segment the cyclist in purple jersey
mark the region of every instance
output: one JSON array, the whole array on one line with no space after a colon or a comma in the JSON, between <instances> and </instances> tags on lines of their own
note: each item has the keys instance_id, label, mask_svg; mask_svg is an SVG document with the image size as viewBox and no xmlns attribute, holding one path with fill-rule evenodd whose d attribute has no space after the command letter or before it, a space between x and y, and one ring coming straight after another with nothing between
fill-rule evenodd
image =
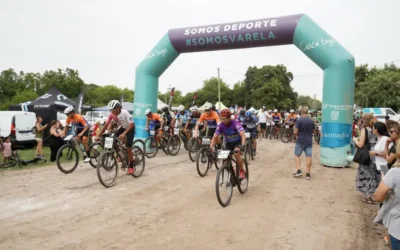
<instances>
[{"instance_id":1,"label":"cyclist in purple jersey","mask_svg":"<svg viewBox=\"0 0 400 250\"><path fill-rule=\"evenodd\" d=\"M225 109L220 112L220 116L221 122L217 127L210 145L212 150L214 150L214 144L220 144L220 140L219 138L220 134L223 134L226 142L225 150L234 150L239 152L234 154L234 156L238 165L239 165L240 171L239 178L245 178L245 172L243 168L243 162L241 154L245 149L246 138L245 136L244 129L239 121L231 119L231 112L229 109Z\"/></svg>"}]
</instances>

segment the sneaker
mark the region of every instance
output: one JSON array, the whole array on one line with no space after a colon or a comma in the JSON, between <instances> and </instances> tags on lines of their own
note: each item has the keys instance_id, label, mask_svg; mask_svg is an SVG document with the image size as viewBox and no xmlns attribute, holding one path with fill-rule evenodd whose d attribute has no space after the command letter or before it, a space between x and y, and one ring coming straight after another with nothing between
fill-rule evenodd
<instances>
[{"instance_id":1,"label":"sneaker","mask_svg":"<svg viewBox=\"0 0 400 250\"><path fill-rule=\"evenodd\" d=\"M244 170L240 170L239 179L245 179L246 178L245 173L245 171Z\"/></svg>"},{"instance_id":2,"label":"sneaker","mask_svg":"<svg viewBox=\"0 0 400 250\"><path fill-rule=\"evenodd\" d=\"M311 179L310 173L306 173L306 179L309 180Z\"/></svg>"},{"instance_id":3,"label":"sneaker","mask_svg":"<svg viewBox=\"0 0 400 250\"><path fill-rule=\"evenodd\" d=\"M302 172L303 171L299 170L297 172L292 175L297 178L302 176Z\"/></svg>"},{"instance_id":4,"label":"sneaker","mask_svg":"<svg viewBox=\"0 0 400 250\"><path fill-rule=\"evenodd\" d=\"M127 173L127 175L131 175L135 172L135 168L133 167L129 167Z\"/></svg>"},{"instance_id":5,"label":"sneaker","mask_svg":"<svg viewBox=\"0 0 400 250\"><path fill-rule=\"evenodd\" d=\"M90 157L85 157L83 162L85 163L89 163L90 161Z\"/></svg>"}]
</instances>

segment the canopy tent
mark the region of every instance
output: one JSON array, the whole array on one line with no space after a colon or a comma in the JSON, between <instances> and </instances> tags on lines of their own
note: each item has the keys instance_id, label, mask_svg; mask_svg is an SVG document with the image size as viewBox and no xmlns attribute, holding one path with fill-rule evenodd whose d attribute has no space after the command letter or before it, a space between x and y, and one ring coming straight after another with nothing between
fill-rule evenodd
<instances>
[{"instance_id":1,"label":"canopy tent","mask_svg":"<svg viewBox=\"0 0 400 250\"><path fill-rule=\"evenodd\" d=\"M38 118L39 115L43 120L43 124L47 124L53 120L57 120L57 112L63 112L66 107L71 106L75 107L76 102L70 99L61 93L57 88L52 86L47 93L41 96L34 100L14 105L10 105L9 108L10 111L25 111L34 112ZM43 139L48 138L49 132L49 126L43 133ZM83 105L83 109L90 109L90 106ZM47 145L47 141L45 139L43 144Z\"/></svg>"},{"instance_id":2,"label":"canopy tent","mask_svg":"<svg viewBox=\"0 0 400 250\"><path fill-rule=\"evenodd\" d=\"M211 105L213 104L209 102L205 102L202 106L197 109L200 111L204 111L204 108L206 104L211 104Z\"/></svg>"},{"instance_id":3,"label":"canopy tent","mask_svg":"<svg viewBox=\"0 0 400 250\"><path fill-rule=\"evenodd\" d=\"M221 102L217 102L215 105L216 109L219 110L227 109L227 107Z\"/></svg>"}]
</instances>

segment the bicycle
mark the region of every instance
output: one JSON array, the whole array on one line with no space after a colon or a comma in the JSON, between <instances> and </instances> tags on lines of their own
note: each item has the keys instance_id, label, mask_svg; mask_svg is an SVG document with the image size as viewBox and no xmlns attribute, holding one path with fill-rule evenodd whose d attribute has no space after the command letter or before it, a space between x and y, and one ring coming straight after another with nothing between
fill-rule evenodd
<instances>
[{"instance_id":1,"label":"bicycle","mask_svg":"<svg viewBox=\"0 0 400 250\"><path fill-rule=\"evenodd\" d=\"M214 145L214 152L212 152L210 147L211 139L210 137L204 137L200 140L202 140L201 145L201 147L196 156L196 167L198 174L202 177L206 176L209 170L210 168L211 170L213 163L218 171L218 161L217 157L216 152L215 152L217 148ZM202 168L204 169L202 172L200 163L202 163L206 166Z\"/></svg>"},{"instance_id":2,"label":"bicycle","mask_svg":"<svg viewBox=\"0 0 400 250\"><path fill-rule=\"evenodd\" d=\"M233 158L232 155L237 152L233 150L221 150L218 155L218 159L223 159L223 165L218 171L216 177L216 186L215 184L217 200L222 207L225 207L229 205L233 194L233 187L237 186L240 193L243 194L247 192L249 179L249 175L248 164L245 158L243 161L245 173L245 179L238 179L239 167L237 163ZM228 192L228 197L227 195L225 202L221 196L222 187L226 188ZM232 162L236 165L234 169ZM222 181L220 180L222 177Z\"/></svg>"},{"instance_id":3,"label":"bicycle","mask_svg":"<svg viewBox=\"0 0 400 250\"><path fill-rule=\"evenodd\" d=\"M247 132L245 134L246 139L245 152L245 158L247 162L249 162L251 158L251 160L255 160L255 154L252 140L254 140L251 137L251 133Z\"/></svg>"},{"instance_id":4,"label":"bicycle","mask_svg":"<svg viewBox=\"0 0 400 250\"><path fill-rule=\"evenodd\" d=\"M58 168L61 172L65 174L69 174L73 172L77 168L79 161L79 154L77 148L76 150L76 145L79 144L79 147L84 156L86 153L82 143L77 141L74 135L69 135L64 138L65 144L61 146L57 153L56 158L56 163ZM90 164L93 168L97 168L97 158L99 157L100 153L103 149L103 144L100 140L100 142L96 142L92 144L89 143L89 155L86 156L90 158ZM67 161L73 161L66 163L64 167L61 164L61 157L64 155ZM72 168L68 169L66 168L69 164L73 163ZM73 158L75 155L75 161Z\"/></svg>"},{"instance_id":5,"label":"bicycle","mask_svg":"<svg viewBox=\"0 0 400 250\"><path fill-rule=\"evenodd\" d=\"M47 162L47 160L42 158L43 157L36 157L31 160L22 160L18 150L13 150L9 160L8 161L4 163L0 163L0 168L9 168L13 167L17 165L21 168L23 166L25 166L31 163L38 164L42 164Z\"/></svg>"},{"instance_id":6,"label":"bicycle","mask_svg":"<svg viewBox=\"0 0 400 250\"><path fill-rule=\"evenodd\" d=\"M279 139L279 134L280 128L274 123L276 122L272 122L270 128L271 126L270 130L270 134L269 132L270 138L271 141L273 136L274 139Z\"/></svg>"},{"instance_id":7,"label":"bicycle","mask_svg":"<svg viewBox=\"0 0 400 250\"><path fill-rule=\"evenodd\" d=\"M97 175L100 182L103 186L107 188L115 185L118 175L118 159L121 163L121 170L124 171L129 167L127 152L126 154L126 145L119 139L114 137L115 136L105 137L104 149L101 153L99 157L97 168ZM135 158L136 167L135 172L131 175L135 178L141 177L145 169L145 155L142 149L135 145L132 148L132 152ZM111 181L107 182L105 178L103 178L102 174L102 170L112 174Z\"/></svg>"},{"instance_id":8,"label":"bicycle","mask_svg":"<svg viewBox=\"0 0 400 250\"><path fill-rule=\"evenodd\" d=\"M169 135L167 134L168 139L167 148L169 155L174 156L178 154L180 150L181 141L179 135L179 128L174 128L174 132L172 135L172 133L169 129Z\"/></svg>"},{"instance_id":9,"label":"bicycle","mask_svg":"<svg viewBox=\"0 0 400 250\"><path fill-rule=\"evenodd\" d=\"M282 142L287 143L290 141L294 138L294 134L293 127L289 127L291 126L289 124L285 124L285 126L280 132L280 137Z\"/></svg>"},{"instance_id":10,"label":"bicycle","mask_svg":"<svg viewBox=\"0 0 400 250\"><path fill-rule=\"evenodd\" d=\"M145 153L146 157L148 158L152 158L156 156L160 148L161 149L162 149L165 154L168 155L169 153L167 148L168 142L167 137L166 139L165 135L159 136L158 134L158 130L150 130L150 137L147 138L144 142L144 147L146 148ZM169 130L167 126L165 130Z\"/></svg>"},{"instance_id":11,"label":"bicycle","mask_svg":"<svg viewBox=\"0 0 400 250\"><path fill-rule=\"evenodd\" d=\"M195 162L197 158L197 154L199 150L202 146L202 138L204 138L204 134L200 131L199 130L200 136L196 137L193 136L194 133L192 131L192 136L190 140L188 142L188 151L189 157L192 162ZM195 131L195 129L192 130Z\"/></svg>"}]
</instances>

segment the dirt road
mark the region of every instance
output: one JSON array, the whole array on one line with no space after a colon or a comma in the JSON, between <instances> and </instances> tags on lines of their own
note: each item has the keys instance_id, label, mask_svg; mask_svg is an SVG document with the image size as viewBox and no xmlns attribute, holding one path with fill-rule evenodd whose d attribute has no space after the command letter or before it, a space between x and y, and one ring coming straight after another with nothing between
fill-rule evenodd
<instances>
[{"instance_id":1,"label":"dirt road","mask_svg":"<svg viewBox=\"0 0 400 250\"><path fill-rule=\"evenodd\" d=\"M248 193L242 195L235 189L231 204L226 208L222 208L217 201L215 193L215 169L211 170L205 178L199 177L184 149L176 157L166 156L162 153L154 159L148 159L144 175L139 180L122 174L114 187L106 189L98 181L95 170L88 165L77 169L74 173L67 175L61 173L55 166L19 171L0 171L0 249L186 249L275 249L295 249L299 250L324 249L387 249L382 244L382 229L372 223L373 212L378 206L363 204L354 187L355 168L337 169L319 166L318 147L314 145L314 161L311 180L293 178L294 167L293 144L284 144L280 141L266 141L259 142L257 160L250 165L250 180Z\"/></svg>"}]
</instances>

